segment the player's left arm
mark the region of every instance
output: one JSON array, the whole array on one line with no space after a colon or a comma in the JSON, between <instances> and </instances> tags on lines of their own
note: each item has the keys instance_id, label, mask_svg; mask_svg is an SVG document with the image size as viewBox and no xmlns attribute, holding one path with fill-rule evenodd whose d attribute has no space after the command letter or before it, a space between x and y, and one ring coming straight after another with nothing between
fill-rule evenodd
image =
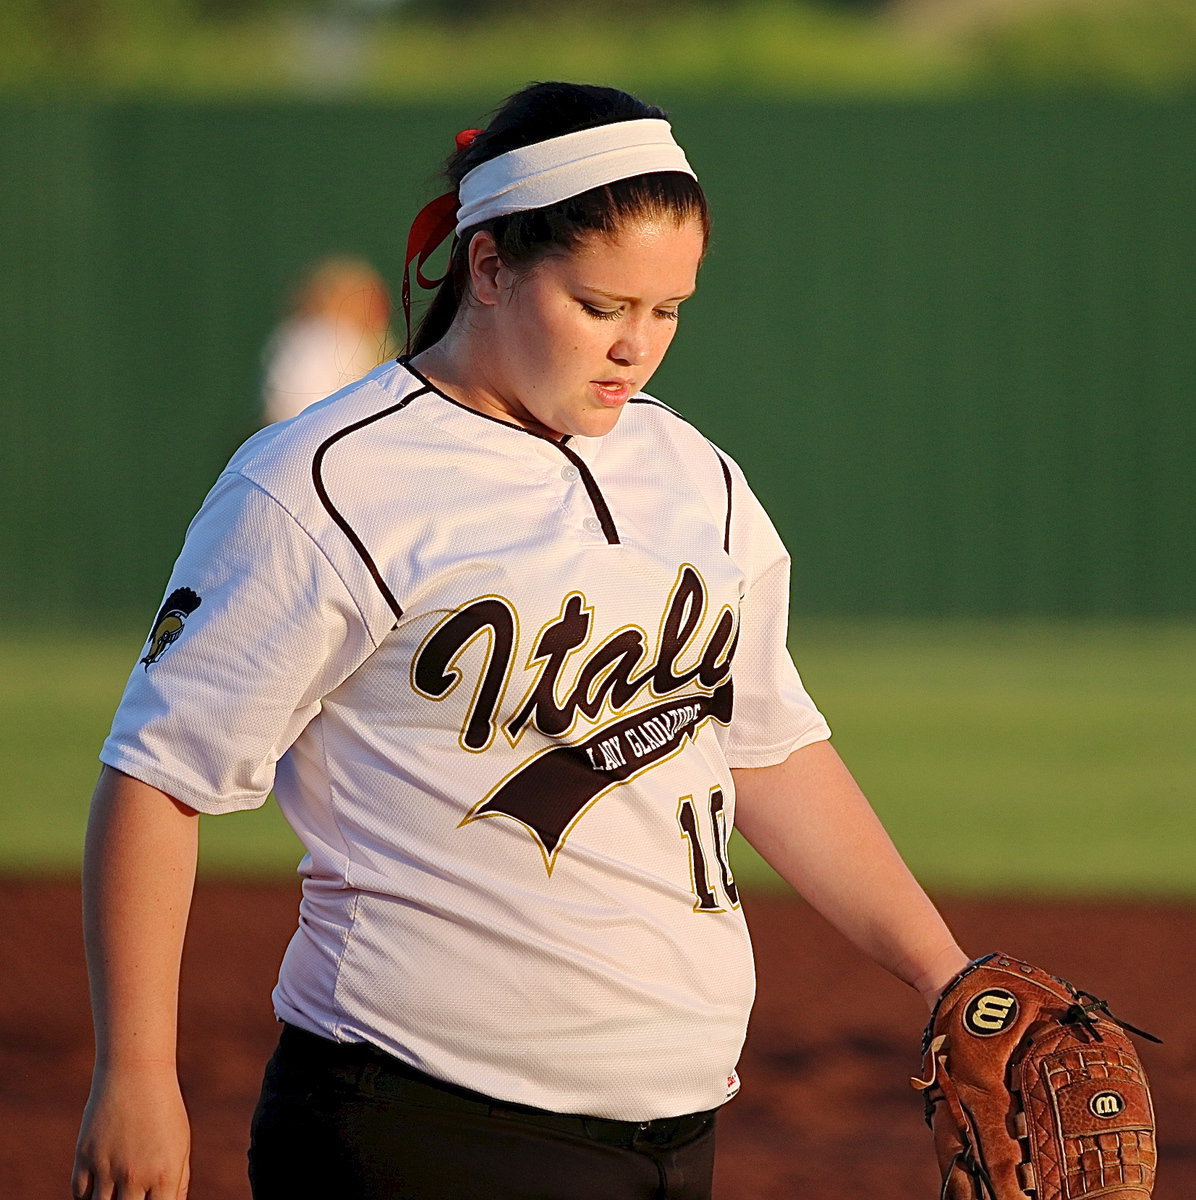
<instances>
[{"instance_id":1,"label":"player's left arm","mask_svg":"<svg viewBox=\"0 0 1196 1200\"><path fill-rule=\"evenodd\" d=\"M969 962L935 907L911 873L846 766L828 741L816 741L793 751L785 761L775 766L733 769L737 797L735 825L762 857L806 900L868 956L915 989L932 1007L945 984Z\"/></svg>"}]
</instances>

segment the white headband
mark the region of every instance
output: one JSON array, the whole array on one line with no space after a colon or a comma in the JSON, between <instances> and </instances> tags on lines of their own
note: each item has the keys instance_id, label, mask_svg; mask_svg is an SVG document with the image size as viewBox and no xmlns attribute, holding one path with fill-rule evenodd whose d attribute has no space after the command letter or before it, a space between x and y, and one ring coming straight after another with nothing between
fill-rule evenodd
<instances>
[{"instance_id":1,"label":"white headband","mask_svg":"<svg viewBox=\"0 0 1196 1200\"><path fill-rule=\"evenodd\" d=\"M681 149L673 139L669 123L661 119L639 119L596 127L557 137L499 155L466 173L460 185L456 232L497 216L547 206L599 186L641 174L660 172L681 172L697 178Z\"/></svg>"}]
</instances>

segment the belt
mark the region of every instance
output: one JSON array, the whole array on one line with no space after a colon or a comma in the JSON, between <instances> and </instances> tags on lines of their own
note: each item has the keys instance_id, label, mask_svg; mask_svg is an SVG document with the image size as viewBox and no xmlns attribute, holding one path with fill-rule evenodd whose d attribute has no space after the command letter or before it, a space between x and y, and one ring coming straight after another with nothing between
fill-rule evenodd
<instances>
[{"instance_id":1,"label":"belt","mask_svg":"<svg viewBox=\"0 0 1196 1200\"><path fill-rule=\"evenodd\" d=\"M686 1143L713 1125L717 1109L638 1122L575 1114L560 1113L503 1101L432 1077L365 1042L338 1043L284 1023L279 1048L282 1067L318 1067L367 1095L388 1099L397 1099L419 1106L521 1122L626 1149L665 1148Z\"/></svg>"}]
</instances>

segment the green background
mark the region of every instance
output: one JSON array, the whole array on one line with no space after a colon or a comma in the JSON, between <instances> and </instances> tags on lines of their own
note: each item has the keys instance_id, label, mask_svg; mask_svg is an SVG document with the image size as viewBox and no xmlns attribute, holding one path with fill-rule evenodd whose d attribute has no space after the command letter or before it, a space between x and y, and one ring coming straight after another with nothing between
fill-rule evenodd
<instances>
[{"instance_id":1,"label":"green background","mask_svg":"<svg viewBox=\"0 0 1196 1200\"><path fill-rule=\"evenodd\" d=\"M809 101L654 96L666 103L714 202L716 235L698 295L686 305L676 347L651 387L742 462L794 553L794 653L846 756L917 873L934 889L1195 893L1196 523L1188 474L1196 453L1196 204L1196 100L1105 96ZM0 441L0 870L74 870L100 743L188 522L223 461L256 424L260 353L296 275L315 255L338 250L372 258L396 288L407 221L438 188L432 173L454 131L485 116L477 103L123 101L64 98L0 102L0 250L4 436ZM204 822L206 869L289 872L298 856L272 805L259 814ZM760 877L741 847L737 870Z\"/></svg>"},{"instance_id":2,"label":"green background","mask_svg":"<svg viewBox=\"0 0 1196 1200\"><path fill-rule=\"evenodd\" d=\"M804 615L925 615L1192 616L1196 525L1188 475L1196 450L1191 386L1196 378L1196 100L1064 98L853 102L677 101L672 117L710 192L716 217L715 240L699 293L686 307L676 346L651 386L742 462L794 553L795 607ZM484 117L475 104L30 102L0 104L0 154L10 170L0 198L0 350L5 361L0 620L53 623L151 617L187 522L225 459L256 423L260 350L301 267L323 251L352 251L376 261L396 288L409 216L438 189L432 173L454 130Z\"/></svg>"},{"instance_id":3,"label":"green background","mask_svg":"<svg viewBox=\"0 0 1196 1200\"><path fill-rule=\"evenodd\" d=\"M792 647L806 682L831 720L837 747L852 767L915 873L932 889L977 893L1008 892L1196 896L1196 807L1192 803L1196 766L1196 676L1196 628L1191 625L1009 621L888 621L802 620ZM87 802L98 766L95 758L127 674L137 658L141 631L98 639L66 628L57 635L0 639L0 674L22 684L0 691L0 757L5 763L5 801L0 807L0 871L74 871L81 849ZM202 864L207 873L245 872L284 875L294 869L301 852L272 802L255 813L201 819ZM741 882L775 882L743 844L737 844L733 866Z\"/></svg>"}]
</instances>

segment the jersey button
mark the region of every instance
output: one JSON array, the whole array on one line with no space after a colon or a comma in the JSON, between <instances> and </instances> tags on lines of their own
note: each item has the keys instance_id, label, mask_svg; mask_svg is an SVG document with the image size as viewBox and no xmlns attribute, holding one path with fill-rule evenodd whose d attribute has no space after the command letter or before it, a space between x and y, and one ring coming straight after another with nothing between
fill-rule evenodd
<instances>
[{"instance_id":1,"label":"jersey button","mask_svg":"<svg viewBox=\"0 0 1196 1200\"><path fill-rule=\"evenodd\" d=\"M583 523L583 527L587 532L594 533L599 533L602 529L601 521L595 517L587 517Z\"/></svg>"},{"instance_id":2,"label":"jersey button","mask_svg":"<svg viewBox=\"0 0 1196 1200\"><path fill-rule=\"evenodd\" d=\"M560 473L562 479L568 482L574 482L580 478L580 472L577 467L572 464L567 464L562 468Z\"/></svg>"}]
</instances>

